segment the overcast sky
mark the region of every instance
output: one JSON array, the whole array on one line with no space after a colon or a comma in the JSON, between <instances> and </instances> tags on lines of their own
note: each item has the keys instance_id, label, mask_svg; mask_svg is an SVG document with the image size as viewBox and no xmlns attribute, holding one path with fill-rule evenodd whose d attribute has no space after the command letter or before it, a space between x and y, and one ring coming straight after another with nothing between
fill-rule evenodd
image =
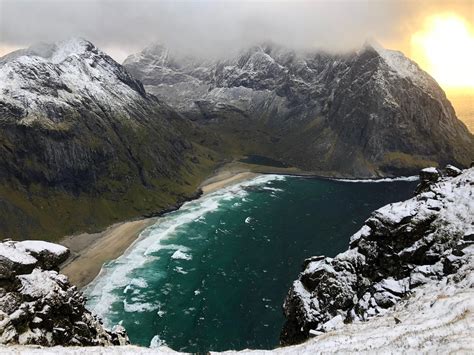
<instances>
[{"instance_id":1,"label":"overcast sky","mask_svg":"<svg viewBox=\"0 0 474 355\"><path fill-rule=\"evenodd\" d=\"M269 40L295 48L312 48L317 47L334 50L343 50L359 46L368 38L376 39L385 46L407 51L410 35L418 29L427 14L442 11L455 11L474 23L474 0L439 1L435 0L327 0L323 1L295 0L282 1L256 0L190 0L184 1L154 0L0 0L0 54L41 41L54 41L74 36L87 38L121 62L127 55L138 51L151 42L159 42L175 50L215 56L220 56L257 42Z\"/></svg>"}]
</instances>

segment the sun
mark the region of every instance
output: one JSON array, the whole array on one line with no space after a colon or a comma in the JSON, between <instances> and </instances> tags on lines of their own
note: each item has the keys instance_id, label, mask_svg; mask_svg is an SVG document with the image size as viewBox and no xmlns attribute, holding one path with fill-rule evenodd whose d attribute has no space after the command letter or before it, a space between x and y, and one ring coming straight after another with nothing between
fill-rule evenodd
<instances>
[{"instance_id":1,"label":"sun","mask_svg":"<svg viewBox=\"0 0 474 355\"><path fill-rule=\"evenodd\" d=\"M444 88L449 89L459 88L474 89L474 32L470 24L461 17L455 14L448 13L446 14L438 14L427 18L423 30L412 35L411 40L411 54L414 60L419 63L421 67L430 73Z\"/></svg>"}]
</instances>

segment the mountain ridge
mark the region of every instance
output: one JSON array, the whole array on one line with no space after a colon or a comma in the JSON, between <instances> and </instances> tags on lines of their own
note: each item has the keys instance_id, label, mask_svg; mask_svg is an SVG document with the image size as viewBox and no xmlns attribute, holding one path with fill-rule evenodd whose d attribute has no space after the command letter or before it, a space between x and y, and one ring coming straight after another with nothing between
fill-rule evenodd
<instances>
[{"instance_id":1,"label":"mountain ridge","mask_svg":"<svg viewBox=\"0 0 474 355\"><path fill-rule=\"evenodd\" d=\"M454 110L439 85L413 62L399 52L387 50L368 42L359 51L342 54L333 54L320 51L298 52L271 44L254 46L227 60L218 60L211 63L198 60L173 58L169 51L159 46L153 46L124 60L124 66L143 82L148 91L156 95L186 117L207 124L213 124L213 128L221 132L240 130L244 125L255 131L263 131L263 135L255 137L255 141L268 141L256 148L261 153L267 154L303 169L365 177L414 173L426 165L453 163L466 167L473 158L474 141L464 124L456 118ZM244 142L246 133L230 137ZM305 149L298 148L303 141Z\"/></svg>"}]
</instances>

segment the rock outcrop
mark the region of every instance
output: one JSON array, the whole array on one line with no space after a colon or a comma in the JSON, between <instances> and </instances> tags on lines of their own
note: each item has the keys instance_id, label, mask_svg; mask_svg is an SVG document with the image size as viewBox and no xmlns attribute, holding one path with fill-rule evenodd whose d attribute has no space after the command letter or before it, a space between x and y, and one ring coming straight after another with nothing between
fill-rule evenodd
<instances>
[{"instance_id":1,"label":"rock outcrop","mask_svg":"<svg viewBox=\"0 0 474 355\"><path fill-rule=\"evenodd\" d=\"M127 335L123 327L118 326L112 331L105 329L99 319L85 308L85 299L81 292L74 286L70 284L66 276L60 274L56 271L59 265L69 257L69 250L63 246L41 241L27 241L19 242L7 241L0 244L0 344L9 345L18 345L70 346L125 345L129 343Z\"/></svg>"},{"instance_id":2,"label":"rock outcrop","mask_svg":"<svg viewBox=\"0 0 474 355\"><path fill-rule=\"evenodd\" d=\"M394 305L407 296L417 287L440 280L460 269L464 264L472 262L474 251L474 167L462 172L453 167L447 167L445 177L435 168L423 169L420 175L421 181L415 197L406 201L389 204L374 212L361 229L351 237L349 250L332 258L320 256L309 258L304 263L302 272L289 291L283 306L287 320L281 335L281 344L286 345L302 342L311 335L318 335L341 327L346 323L367 320L372 317L385 314Z\"/></svg>"},{"instance_id":3,"label":"rock outcrop","mask_svg":"<svg viewBox=\"0 0 474 355\"><path fill-rule=\"evenodd\" d=\"M357 52L342 54L333 54L320 51L298 52L273 44L268 43L252 47L227 60L211 61L173 55L164 47L157 45L151 46L125 60L124 66L144 83L146 89L159 97L185 116L226 135L230 141L240 143L244 152L265 155L303 169L354 177L396 176L416 173L422 167L436 163L442 166L449 163L467 167L474 156L474 139L463 123L457 119L454 110L443 91L434 79L401 53L385 49L375 44L367 44Z\"/></svg>"}]
</instances>

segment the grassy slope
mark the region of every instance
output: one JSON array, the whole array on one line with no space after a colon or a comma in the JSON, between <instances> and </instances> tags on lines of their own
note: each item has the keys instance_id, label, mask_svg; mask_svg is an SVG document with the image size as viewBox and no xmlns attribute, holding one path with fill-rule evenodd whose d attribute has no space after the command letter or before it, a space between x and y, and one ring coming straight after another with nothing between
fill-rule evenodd
<instances>
[{"instance_id":1,"label":"grassy slope","mask_svg":"<svg viewBox=\"0 0 474 355\"><path fill-rule=\"evenodd\" d=\"M39 185L32 185L27 188L13 188L8 185L0 185L0 196L3 201L0 205L0 211L3 234L0 238L8 238L21 239L31 238L49 240L57 240L66 235L78 232L92 232L100 230L113 223L142 216L146 214L158 212L192 195L203 180L212 172L218 161L217 155L202 147L195 146L194 157L198 158L199 163L192 163L187 157L185 165L180 173L180 181L173 179L161 179L152 181L153 186L145 187L140 184L134 184L122 194L105 193L99 197L84 193L76 196L64 191L52 190Z\"/></svg>"}]
</instances>

